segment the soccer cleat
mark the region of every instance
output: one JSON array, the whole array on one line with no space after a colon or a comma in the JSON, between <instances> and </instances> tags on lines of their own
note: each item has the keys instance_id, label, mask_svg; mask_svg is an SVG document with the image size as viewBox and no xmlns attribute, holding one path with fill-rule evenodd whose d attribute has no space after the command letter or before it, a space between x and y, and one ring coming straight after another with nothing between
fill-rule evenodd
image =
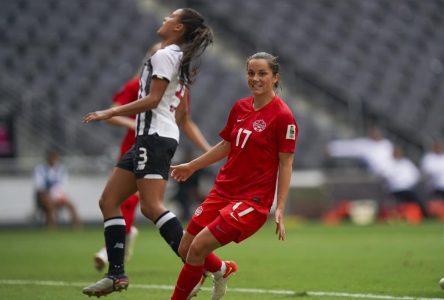
<instances>
[{"instance_id":1,"label":"soccer cleat","mask_svg":"<svg viewBox=\"0 0 444 300\"><path fill-rule=\"evenodd\" d=\"M204 272L199 282L198 283L193 289L187 298L187 300L191 299L193 297L197 296L198 292L202 289L201 288L209 274L209 272Z\"/></svg>"},{"instance_id":2,"label":"soccer cleat","mask_svg":"<svg viewBox=\"0 0 444 300\"><path fill-rule=\"evenodd\" d=\"M224 262L226 266L226 270L224 274L222 275L216 274L218 275L213 275L213 283L212 300L219 300L225 295L227 286L228 279L237 272L237 266L235 262L233 261L224 261Z\"/></svg>"},{"instance_id":3,"label":"soccer cleat","mask_svg":"<svg viewBox=\"0 0 444 300\"><path fill-rule=\"evenodd\" d=\"M134 252L135 242L137 237L139 233L138 229L136 227L132 226L129 233L126 237L125 256L125 261L129 261L132 256Z\"/></svg>"},{"instance_id":4,"label":"soccer cleat","mask_svg":"<svg viewBox=\"0 0 444 300\"><path fill-rule=\"evenodd\" d=\"M121 275L105 275L105 277L95 283L88 286L83 289L83 294L90 296L100 297L117 291L120 292L127 289L129 284L128 277L123 274Z\"/></svg>"},{"instance_id":5,"label":"soccer cleat","mask_svg":"<svg viewBox=\"0 0 444 300\"><path fill-rule=\"evenodd\" d=\"M104 268L108 263L108 258L107 254L106 249L104 246L100 251L95 254L94 259L94 264L95 268L99 271L102 271Z\"/></svg>"}]
</instances>

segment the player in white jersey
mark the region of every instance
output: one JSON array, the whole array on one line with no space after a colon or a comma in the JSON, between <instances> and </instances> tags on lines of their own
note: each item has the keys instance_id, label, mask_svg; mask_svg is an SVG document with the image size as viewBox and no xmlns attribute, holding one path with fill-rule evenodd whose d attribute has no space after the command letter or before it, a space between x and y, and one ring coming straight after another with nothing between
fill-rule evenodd
<instances>
[{"instance_id":1,"label":"player in white jersey","mask_svg":"<svg viewBox=\"0 0 444 300\"><path fill-rule=\"evenodd\" d=\"M109 263L108 273L99 281L83 289L84 294L97 297L128 288L128 279L124 271L125 235L125 222L121 214L120 205L126 198L138 190L140 199L141 212L149 219L155 223L164 239L178 256L178 247L183 233L183 229L177 217L165 208L163 201L171 160L175 152L180 137L175 114L176 110L183 110L186 103L183 99L187 89L182 83L189 85L193 82L195 72L190 70L191 61L202 54L208 45L213 42L212 30L205 24L202 16L193 9L183 8L175 11L165 18L157 32L161 39L161 47L145 64L140 77L139 87L139 100L124 105L86 114L83 120L86 123L108 119L115 116L126 116L137 114L136 123L136 143L122 158L114 169L106 185L99 202L104 219L105 239Z\"/></svg>"}]
</instances>

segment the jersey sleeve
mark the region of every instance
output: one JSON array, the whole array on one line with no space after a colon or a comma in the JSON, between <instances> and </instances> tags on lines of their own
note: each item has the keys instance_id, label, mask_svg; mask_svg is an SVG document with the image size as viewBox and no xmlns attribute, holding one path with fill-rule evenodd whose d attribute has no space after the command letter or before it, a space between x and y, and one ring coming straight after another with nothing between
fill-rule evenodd
<instances>
[{"instance_id":1,"label":"jersey sleeve","mask_svg":"<svg viewBox=\"0 0 444 300\"><path fill-rule=\"evenodd\" d=\"M113 103L115 103L119 105L124 105L132 102L138 99L138 95L139 85L138 80L129 80L113 97Z\"/></svg>"},{"instance_id":2,"label":"jersey sleeve","mask_svg":"<svg viewBox=\"0 0 444 300\"><path fill-rule=\"evenodd\" d=\"M236 113L236 104L231 110L229 114L229 116L227 122L225 126L220 133L219 136L223 139L229 142L231 142L231 134L234 124L235 117Z\"/></svg>"},{"instance_id":3,"label":"jersey sleeve","mask_svg":"<svg viewBox=\"0 0 444 300\"><path fill-rule=\"evenodd\" d=\"M298 127L296 122L291 112L285 112L280 115L278 119L277 128L277 132L278 152L293 153L295 152L296 143L298 135Z\"/></svg>"},{"instance_id":4,"label":"jersey sleeve","mask_svg":"<svg viewBox=\"0 0 444 300\"><path fill-rule=\"evenodd\" d=\"M152 75L161 79L166 79L169 81L171 81L173 75L177 72L178 64L175 58L171 55L169 55L168 51L164 49L161 49L154 54L151 58L152 68L153 66L153 71Z\"/></svg>"}]
</instances>

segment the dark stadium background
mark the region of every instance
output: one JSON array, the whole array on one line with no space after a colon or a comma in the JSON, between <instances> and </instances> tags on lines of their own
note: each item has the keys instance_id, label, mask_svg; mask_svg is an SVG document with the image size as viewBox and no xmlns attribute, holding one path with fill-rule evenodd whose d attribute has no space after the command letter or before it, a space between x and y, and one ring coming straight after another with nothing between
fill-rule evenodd
<instances>
[{"instance_id":1,"label":"dark stadium background","mask_svg":"<svg viewBox=\"0 0 444 300\"><path fill-rule=\"evenodd\" d=\"M279 57L283 71L283 88L280 92L294 112L301 129L294 163L295 175L291 199L299 199L299 204L289 200L289 211L316 217L332 202L345 197L369 198L381 196L381 185L359 166L348 165L339 170L325 170L325 144L332 139L362 136L370 126L378 125L388 138L404 147L407 156L417 163L433 139L444 137L444 1L438 0L292 0L218 1L69 0L0 0L0 199L1 223L27 223L33 208L31 170L41 159L46 149L54 147L60 151L72 177L70 192L79 204L81 212L89 212L93 206L97 210L85 219L99 217L96 200L109 171L115 162L123 131L102 123L83 125L80 119L85 113L110 106L113 93L137 70L147 48L157 40L155 32L163 17L175 8L187 6L195 8L203 14L214 29L216 38L215 46L202 58L200 75L191 92L193 117L211 143L218 142L218 134L234 101L248 93L244 78L244 61L247 56L259 51L271 52Z\"/></svg>"}]
</instances>

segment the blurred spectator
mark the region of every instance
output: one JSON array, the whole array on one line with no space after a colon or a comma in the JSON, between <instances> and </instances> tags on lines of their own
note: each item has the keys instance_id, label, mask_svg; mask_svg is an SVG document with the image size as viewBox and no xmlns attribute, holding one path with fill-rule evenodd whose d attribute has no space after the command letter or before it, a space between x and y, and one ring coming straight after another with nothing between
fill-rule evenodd
<instances>
[{"instance_id":1,"label":"blurred spectator","mask_svg":"<svg viewBox=\"0 0 444 300\"><path fill-rule=\"evenodd\" d=\"M442 142L436 140L433 144L431 151L427 152L423 157L421 163L421 169L425 177L427 189L429 193L427 206L427 210L429 215L437 217L444 221L444 150Z\"/></svg>"},{"instance_id":2,"label":"blurred spectator","mask_svg":"<svg viewBox=\"0 0 444 300\"><path fill-rule=\"evenodd\" d=\"M369 129L367 137L363 137L352 139L335 140L330 142L327 146L328 155L333 158L352 158L361 160L371 172L377 175L382 175L391 158L393 147L392 143L384 137L380 129L376 127L373 127Z\"/></svg>"},{"instance_id":3,"label":"blurred spectator","mask_svg":"<svg viewBox=\"0 0 444 300\"><path fill-rule=\"evenodd\" d=\"M331 159L334 167L342 166L345 160L349 162L353 161L356 166L356 160L373 174L382 179L384 178L388 167L393 159L393 143L384 137L382 131L377 127L374 126L369 129L367 137L360 137L352 139L342 139L331 141L327 146L327 153ZM323 222L327 224L332 225L339 223L341 220L350 216L352 205L351 201L347 200L343 200L334 204L333 207L323 215Z\"/></svg>"},{"instance_id":4,"label":"blurred spectator","mask_svg":"<svg viewBox=\"0 0 444 300\"><path fill-rule=\"evenodd\" d=\"M53 228L57 227L57 211L65 207L69 210L72 225L76 228L80 226L80 221L74 206L65 194L64 189L67 179L67 174L63 165L59 164L59 154L52 150L48 150L46 157L46 162L36 166L34 170L34 186L36 194L36 200L37 208L43 212L44 212L48 227Z\"/></svg>"},{"instance_id":5,"label":"blurred spectator","mask_svg":"<svg viewBox=\"0 0 444 300\"><path fill-rule=\"evenodd\" d=\"M418 185L421 178L419 170L411 160L404 156L401 147L395 146L393 150L392 160L388 163L383 175L386 185L391 197L396 201L396 209L388 211L388 217L399 217L405 219L410 223L419 223L426 214L425 208L417 192Z\"/></svg>"}]
</instances>

